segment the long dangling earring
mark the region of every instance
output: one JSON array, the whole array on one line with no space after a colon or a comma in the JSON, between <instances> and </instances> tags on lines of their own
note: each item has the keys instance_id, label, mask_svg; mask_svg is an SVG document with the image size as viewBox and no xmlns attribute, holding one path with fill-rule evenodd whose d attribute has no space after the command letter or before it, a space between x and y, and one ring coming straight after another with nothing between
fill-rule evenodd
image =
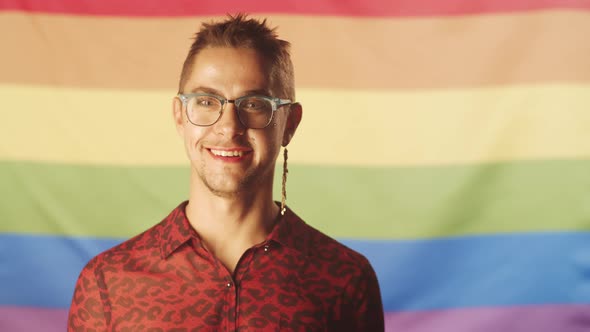
<instances>
[{"instance_id":1,"label":"long dangling earring","mask_svg":"<svg viewBox=\"0 0 590 332\"><path fill-rule=\"evenodd\" d=\"M286 203L286 186L288 169L287 166L288 152L286 146L284 149L284 156L283 169L282 180L281 211L281 215L284 215L286 210L285 201Z\"/></svg>"}]
</instances>

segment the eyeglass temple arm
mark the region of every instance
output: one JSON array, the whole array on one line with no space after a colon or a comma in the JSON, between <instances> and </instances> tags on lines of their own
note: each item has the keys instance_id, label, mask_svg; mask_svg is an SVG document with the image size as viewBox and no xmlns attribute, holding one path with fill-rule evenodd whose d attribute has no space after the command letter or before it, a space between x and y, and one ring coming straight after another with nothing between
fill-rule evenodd
<instances>
[{"instance_id":1,"label":"eyeglass temple arm","mask_svg":"<svg viewBox=\"0 0 590 332\"><path fill-rule=\"evenodd\" d=\"M292 102L292 101L288 99L277 99L276 101L278 105L276 106L281 106L285 105L293 103Z\"/></svg>"}]
</instances>

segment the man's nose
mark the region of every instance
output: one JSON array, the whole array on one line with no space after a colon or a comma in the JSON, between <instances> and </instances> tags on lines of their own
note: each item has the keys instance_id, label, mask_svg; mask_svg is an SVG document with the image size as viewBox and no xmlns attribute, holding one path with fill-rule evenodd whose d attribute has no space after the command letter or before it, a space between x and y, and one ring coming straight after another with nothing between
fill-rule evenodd
<instances>
[{"instance_id":1,"label":"man's nose","mask_svg":"<svg viewBox=\"0 0 590 332\"><path fill-rule=\"evenodd\" d=\"M224 105L221 116L215 125L217 133L227 136L234 137L232 136L243 134L245 129L244 125L240 121L238 115L238 111L236 106L233 101L229 101Z\"/></svg>"}]
</instances>

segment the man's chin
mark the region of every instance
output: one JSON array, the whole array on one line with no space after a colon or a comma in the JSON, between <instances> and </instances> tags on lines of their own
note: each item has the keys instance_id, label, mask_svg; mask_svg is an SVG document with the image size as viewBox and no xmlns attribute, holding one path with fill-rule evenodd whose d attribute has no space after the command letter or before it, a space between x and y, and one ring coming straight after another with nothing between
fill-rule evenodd
<instances>
[{"instance_id":1,"label":"man's chin","mask_svg":"<svg viewBox=\"0 0 590 332\"><path fill-rule=\"evenodd\" d=\"M248 183L242 180L230 179L226 176L226 177L218 179L203 179L203 182L209 191L216 196L220 197L231 198L236 197L248 191Z\"/></svg>"},{"instance_id":2,"label":"man's chin","mask_svg":"<svg viewBox=\"0 0 590 332\"><path fill-rule=\"evenodd\" d=\"M231 198L246 194L251 194L260 190L264 183L261 178L260 174L248 172L244 174L225 173L219 174L203 173L197 172L197 174L204 186L214 195L220 197L226 197Z\"/></svg>"},{"instance_id":3,"label":"man's chin","mask_svg":"<svg viewBox=\"0 0 590 332\"><path fill-rule=\"evenodd\" d=\"M239 189L240 188L225 188L213 187L207 186L209 190L213 195L224 198L235 198L240 196L244 191Z\"/></svg>"}]
</instances>

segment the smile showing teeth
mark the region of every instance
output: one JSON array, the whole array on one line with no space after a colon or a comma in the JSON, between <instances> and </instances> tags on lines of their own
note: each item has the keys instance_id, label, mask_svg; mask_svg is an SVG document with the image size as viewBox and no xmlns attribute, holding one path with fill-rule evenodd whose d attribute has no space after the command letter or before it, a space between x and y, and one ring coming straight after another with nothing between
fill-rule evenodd
<instances>
[{"instance_id":1,"label":"smile showing teeth","mask_svg":"<svg viewBox=\"0 0 590 332\"><path fill-rule=\"evenodd\" d=\"M235 150L231 151L221 150L216 150L212 149L210 150L214 155L218 156L229 157L240 157L244 155L244 151L239 151Z\"/></svg>"}]
</instances>

